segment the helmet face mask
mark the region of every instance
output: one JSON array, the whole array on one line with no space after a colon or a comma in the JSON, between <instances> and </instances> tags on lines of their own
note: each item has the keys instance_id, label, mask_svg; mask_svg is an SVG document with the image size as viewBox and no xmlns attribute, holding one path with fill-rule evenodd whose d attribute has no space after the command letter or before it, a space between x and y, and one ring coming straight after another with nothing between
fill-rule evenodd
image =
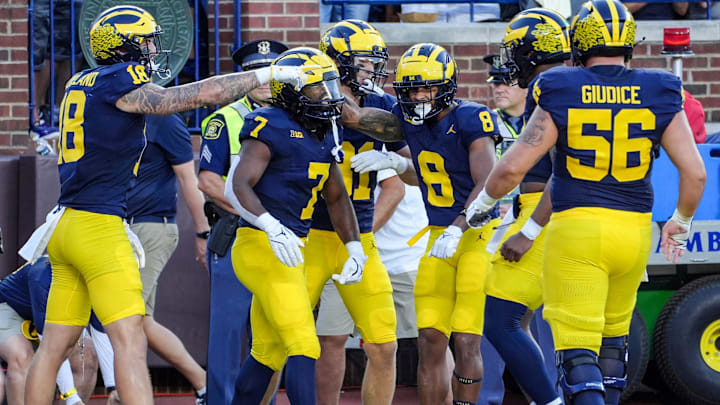
<instances>
[{"instance_id":1,"label":"helmet face mask","mask_svg":"<svg viewBox=\"0 0 720 405\"><path fill-rule=\"evenodd\" d=\"M376 29L366 22L361 20L344 20L334 25L323 34L320 42L319 49L335 60L342 84L348 86L355 96L363 96L367 93L362 91L360 87L367 87L365 80L370 80L374 86L379 87L383 86L388 76L385 69L389 57L386 46L382 37Z\"/></svg>"},{"instance_id":2,"label":"helmet face mask","mask_svg":"<svg viewBox=\"0 0 720 405\"><path fill-rule=\"evenodd\" d=\"M271 80L270 85L273 98L272 104L287 111L297 122L317 138L322 139L335 121L340 119L344 102L344 98L340 90L339 76L338 71L331 59L325 54L314 48L303 47L288 50L279 56L272 64L280 66L300 66L308 76L308 83L301 89L296 89L290 84Z\"/></svg>"},{"instance_id":3,"label":"helmet face mask","mask_svg":"<svg viewBox=\"0 0 720 405\"><path fill-rule=\"evenodd\" d=\"M170 51L162 49L161 40L162 30L151 14L141 8L133 6L117 6L104 11L93 23L90 30L90 43L96 62L101 65L129 62L136 62L147 66L150 73L155 73L161 78L170 77L169 62Z\"/></svg>"},{"instance_id":4,"label":"helmet face mask","mask_svg":"<svg viewBox=\"0 0 720 405\"><path fill-rule=\"evenodd\" d=\"M427 43L421 43L413 46L404 53L399 62L396 71L396 79L393 85L397 98L406 120L414 124L420 124L425 120L435 117L452 104L457 91L457 65L449 53L439 45ZM429 89L429 98L417 99L417 94L422 88Z\"/></svg>"},{"instance_id":5,"label":"helmet face mask","mask_svg":"<svg viewBox=\"0 0 720 405\"><path fill-rule=\"evenodd\" d=\"M525 10L519 13L508 23L500 53L503 65L509 72L511 82L516 83L522 88L527 88L539 65L560 63L570 58L571 52L567 21L558 13L550 9L534 8Z\"/></svg>"},{"instance_id":6,"label":"helmet face mask","mask_svg":"<svg viewBox=\"0 0 720 405\"><path fill-rule=\"evenodd\" d=\"M447 81L443 83L433 83L429 81L427 82L393 83L397 98L405 116L414 122L423 121L432 118L436 116L451 104L455 97L456 89L455 83L451 81ZM419 98L416 96L420 89L425 89L429 96L425 98Z\"/></svg>"}]
</instances>

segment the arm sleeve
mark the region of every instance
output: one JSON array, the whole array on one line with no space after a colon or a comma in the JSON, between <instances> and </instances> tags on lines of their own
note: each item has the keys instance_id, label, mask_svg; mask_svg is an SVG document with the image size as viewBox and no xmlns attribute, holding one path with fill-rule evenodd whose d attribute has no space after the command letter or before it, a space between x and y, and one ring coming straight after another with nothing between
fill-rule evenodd
<instances>
[{"instance_id":1,"label":"arm sleeve","mask_svg":"<svg viewBox=\"0 0 720 405\"><path fill-rule=\"evenodd\" d=\"M200 157L200 170L206 170L214 172L221 176L225 176L229 170L230 164L230 147L228 137L227 127L224 119L221 114L210 120L206 126L203 134Z\"/></svg>"}]
</instances>

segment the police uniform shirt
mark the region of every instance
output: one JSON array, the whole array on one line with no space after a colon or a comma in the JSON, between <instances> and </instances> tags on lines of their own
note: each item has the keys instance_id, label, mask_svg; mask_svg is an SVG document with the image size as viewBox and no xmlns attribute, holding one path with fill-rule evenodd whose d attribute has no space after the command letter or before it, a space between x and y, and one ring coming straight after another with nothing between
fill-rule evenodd
<instances>
[{"instance_id":1,"label":"police uniform shirt","mask_svg":"<svg viewBox=\"0 0 720 405\"><path fill-rule=\"evenodd\" d=\"M312 213L327 179L330 167L334 159L331 152L334 146L333 136L329 133L320 141L294 121L284 109L273 107L264 107L252 112L245 117L245 123L240 134L240 139L255 139L264 143L270 151L271 155L270 161L263 174L253 189L266 210L274 217L300 237L306 236L309 230L312 218ZM240 226L255 227L242 219ZM342 142L342 126L338 130Z\"/></svg>"},{"instance_id":2,"label":"police uniform shirt","mask_svg":"<svg viewBox=\"0 0 720 405\"><path fill-rule=\"evenodd\" d=\"M382 150L383 142L375 140L358 131L350 129L343 129L343 144L344 160L340 165L347 190L352 202L361 233L372 232L374 212L374 193L377 182L377 171L367 173L356 173L351 167L351 156L370 150ZM312 222L312 229L334 231L325 200L321 199L315 209ZM380 96L372 94L363 97L363 107L374 107L390 111L396 102L395 98L389 95ZM406 146L405 141L385 143L386 149L390 151L396 151Z\"/></svg>"},{"instance_id":3,"label":"police uniform shirt","mask_svg":"<svg viewBox=\"0 0 720 405\"><path fill-rule=\"evenodd\" d=\"M448 226L464 209L465 202L475 185L471 173L468 153L470 146L475 140L485 137L499 137L496 113L482 105L472 102L457 100L458 105L446 116L440 120L428 120L422 125L414 125L406 121L399 104L395 105L392 111L401 123L404 136L411 151L413 163L419 179L419 183L430 225L435 226Z\"/></svg>"},{"instance_id":4,"label":"police uniform shirt","mask_svg":"<svg viewBox=\"0 0 720 405\"><path fill-rule=\"evenodd\" d=\"M136 181L128 196L128 217L148 216L171 217L176 215L177 203L177 183L174 171L172 166L193 161L192 143L190 135L184 122L179 114L166 115L168 116L150 115L146 116L146 126L147 146L142 156Z\"/></svg>"},{"instance_id":5,"label":"police uniform shirt","mask_svg":"<svg viewBox=\"0 0 720 405\"><path fill-rule=\"evenodd\" d=\"M230 168L231 163L230 130L225 115L234 107L226 106L216 112L208 122L203 134L201 148L199 169L213 172L221 176L226 176ZM253 100L249 96L245 96L254 111L262 107Z\"/></svg>"},{"instance_id":6,"label":"police uniform shirt","mask_svg":"<svg viewBox=\"0 0 720 405\"><path fill-rule=\"evenodd\" d=\"M73 76L67 83L61 111L61 134L58 159L61 188L59 203L64 206L96 213L125 216L128 191L132 184L145 143L144 131L145 115L123 112L114 105L119 98L150 81L144 66L133 61L88 69Z\"/></svg>"},{"instance_id":7,"label":"police uniform shirt","mask_svg":"<svg viewBox=\"0 0 720 405\"><path fill-rule=\"evenodd\" d=\"M542 74L533 89L533 94L541 107L549 113L558 129L552 191L553 210L557 212L576 207L600 207L644 213L652 211L653 193L650 178L653 147L659 143L663 133L677 112L682 111L683 97L680 79L669 72L639 69L634 70L619 66L606 65L589 68L555 68Z\"/></svg>"}]
</instances>

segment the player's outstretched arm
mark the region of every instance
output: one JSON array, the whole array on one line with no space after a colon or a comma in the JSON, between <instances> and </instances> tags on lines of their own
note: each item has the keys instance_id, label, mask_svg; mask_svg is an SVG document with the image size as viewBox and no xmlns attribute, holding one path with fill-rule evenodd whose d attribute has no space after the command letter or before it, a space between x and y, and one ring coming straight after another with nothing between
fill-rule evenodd
<instances>
[{"instance_id":1,"label":"player's outstretched arm","mask_svg":"<svg viewBox=\"0 0 720 405\"><path fill-rule=\"evenodd\" d=\"M546 154L557 141L558 131L549 113L537 105L527 125L523 130L517 141L502 157L491 173L486 183L485 188L488 194L495 198L500 198L508 193L521 182L526 173L535 165L540 158Z\"/></svg>"},{"instance_id":2,"label":"player's outstretched arm","mask_svg":"<svg viewBox=\"0 0 720 405\"><path fill-rule=\"evenodd\" d=\"M706 180L706 171L696 145L684 111L679 111L665 130L661 139L661 144L679 172L679 191L676 209L672 217L663 228L661 236L661 248L667 259L676 262L683 254L689 237L692 220L702 197Z\"/></svg>"},{"instance_id":3,"label":"player's outstretched arm","mask_svg":"<svg viewBox=\"0 0 720 405\"><path fill-rule=\"evenodd\" d=\"M361 107L350 97L345 97L345 101L342 113L342 121L344 126L361 132L381 141L390 142L400 141L404 139L401 129L400 123L395 115L388 111L382 109L370 107Z\"/></svg>"},{"instance_id":4,"label":"player's outstretched arm","mask_svg":"<svg viewBox=\"0 0 720 405\"><path fill-rule=\"evenodd\" d=\"M291 83L300 89L307 81L307 77L299 67L283 66L272 66L252 71L227 74L208 78L200 81L174 87L166 88L150 83L144 85L126 94L117 100L116 105L121 111L132 113L165 115L190 110L208 105L224 105L243 97L250 91L269 82L271 77L275 80L286 83Z\"/></svg>"},{"instance_id":5,"label":"player's outstretched arm","mask_svg":"<svg viewBox=\"0 0 720 405\"><path fill-rule=\"evenodd\" d=\"M537 162L540 158L546 154L557 141L558 131L549 113L537 106L530 119L517 141L502 157L499 163L495 165L487 180L483 189L467 208L467 220L469 225L475 227L482 226L489 218L488 214L498 199L507 194L522 181L524 176Z\"/></svg>"}]
</instances>

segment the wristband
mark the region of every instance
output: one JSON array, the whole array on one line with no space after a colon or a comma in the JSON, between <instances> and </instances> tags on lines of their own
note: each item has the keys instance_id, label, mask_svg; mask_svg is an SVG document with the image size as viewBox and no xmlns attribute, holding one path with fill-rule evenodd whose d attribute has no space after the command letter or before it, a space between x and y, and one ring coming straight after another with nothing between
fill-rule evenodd
<instances>
[{"instance_id":1,"label":"wristband","mask_svg":"<svg viewBox=\"0 0 720 405\"><path fill-rule=\"evenodd\" d=\"M679 212L676 208L671 218L673 220L679 224L687 229L688 229L692 222L693 218L693 216L685 216L679 213Z\"/></svg>"},{"instance_id":2,"label":"wristband","mask_svg":"<svg viewBox=\"0 0 720 405\"><path fill-rule=\"evenodd\" d=\"M279 221L266 211L255 219L254 224L260 229L266 232L272 227L279 223Z\"/></svg>"},{"instance_id":3,"label":"wristband","mask_svg":"<svg viewBox=\"0 0 720 405\"><path fill-rule=\"evenodd\" d=\"M477 198L482 204L488 207L492 207L497 201L498 199L492 197L486 192L485 188L483 188Z\"/></svg>"},{"instance_id":4,"label":"wristband","mask_svg":"<svg viewBox=\"0 0 720 405\"><path fill-rule=\"evenodd\" d=\"M61 392L60 397L62 400L66 400L72 396L72 395L77 393L77 389L75 388L72 389L64 393L62 393Z\"/></svg>"},{"instance_id":5,"label":"wristband","mask_svg":"<svg viewBox=\"0 0 720 405\"><path fill-rule=\"evenodd\" d=\"M209 236L210 232L208 231L203 231L205 232L200 232L196 233L196 237L198 238L207 240Z\"/></svg>"},{"instance_id":6,"label":"wristband","mask_svg":"<svg viewBox=\"0 0 720 405\"><path fill-rule=\"evenodd\" d=\"M258 81L261 86L267 83L271 80L271 76L272 68L270 67L263 67L265 68L255 69L254 72Z\"/></svg>"},{"instance_id":7,"label":"wristband","mask_svg":"<svg viewBox=\"0 0 720 405\"><path fill-rule=\"evenodd\" d=\"M359 241L354 240L347 243L345 245L347 249L349 256L364 256L364 251L361 242Z\"/></svg>"},{"instance_id":8,"label":"wristband","mask_svg":"<svg viewBox=\"0 0 720 405\"><path fill-rule=\"evenodd\" d=\"M520 232L529 240L533 241L537 238L541 231L542 231L543 227L536 223L532 218L528 218L527 222L525 224L522 228Z\"/></svg>"}]
</instances>

